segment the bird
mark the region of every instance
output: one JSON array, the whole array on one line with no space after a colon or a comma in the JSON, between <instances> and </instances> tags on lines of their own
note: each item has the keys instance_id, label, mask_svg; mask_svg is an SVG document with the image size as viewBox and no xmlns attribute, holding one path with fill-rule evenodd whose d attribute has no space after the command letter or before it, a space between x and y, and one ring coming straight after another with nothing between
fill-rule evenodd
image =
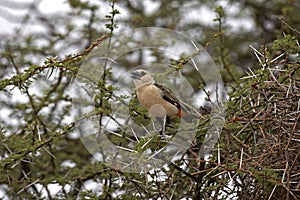
<instances>
[{"instance_id":1,"label":"bird","mask_svg":"<svg viewBox=\"0 0 300 200\"><path fill-rule=\"evenodd\" d=\"M185 121L190 122L194 119L200 118L195 114L191 114L188 110L183 104L181 100L176 96L172 90L162 84L156 83L152 75L146 70L142 69L138 69L131 72L131 77L135 85L136 94L138 99L141 104L149 113L149 115L154 117L158 119L165 119L164 125L170 125L170 117L176 117L183 118Z\"/></svg>"}]
</instances>

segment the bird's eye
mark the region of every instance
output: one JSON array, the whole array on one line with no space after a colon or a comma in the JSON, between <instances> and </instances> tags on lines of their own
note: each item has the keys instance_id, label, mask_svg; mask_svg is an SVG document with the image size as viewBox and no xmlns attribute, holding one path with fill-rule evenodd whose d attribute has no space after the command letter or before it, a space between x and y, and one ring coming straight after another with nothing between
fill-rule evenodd
<instances>
[{"instance_id":1,"label":"bird's eye","mask_svg":"<svg viewBox=\"0 0 300 200\"><path fill-rule=\"evenodd\" d=\"M141 77L147 74L145 73L147 72L142 71L140 73Z\"/></svg>"}]
</instances>

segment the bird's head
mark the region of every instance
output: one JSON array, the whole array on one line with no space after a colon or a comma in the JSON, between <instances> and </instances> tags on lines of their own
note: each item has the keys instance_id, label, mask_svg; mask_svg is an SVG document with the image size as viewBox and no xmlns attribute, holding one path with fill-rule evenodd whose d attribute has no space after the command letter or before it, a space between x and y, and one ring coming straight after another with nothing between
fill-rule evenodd
<instances>
[{"instance_id":1,"label":"bird's head","mask_svg":"<svg viewBox=\"0 0 300 200\"><path fill-rule=\"evenodd\" d=\"M131 77L133 80L136 86L136 88L138 88L144 85L154 84L154 80L150 73L148 71L141 69L137 69L139 70L135 70L131 72Z\"/></svg>"}]
</instances>

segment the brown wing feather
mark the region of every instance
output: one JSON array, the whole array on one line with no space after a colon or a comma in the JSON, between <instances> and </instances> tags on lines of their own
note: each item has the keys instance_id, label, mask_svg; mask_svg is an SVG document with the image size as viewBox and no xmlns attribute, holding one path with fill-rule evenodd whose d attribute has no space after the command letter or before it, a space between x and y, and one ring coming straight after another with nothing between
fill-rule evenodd
<instances>
[{"instance_id":1,"label":"brown wing feather","mask_svg":"<svg viewBox=\"0 0 300 200\"><path fill-rule=\"evenodd\" d=\"M180 101L176 96L172 90L163 85L157 83L153 84L160 89L161 93L163 99L169 102L177 107L177 108L186 112L188 112L186 108L181 104L180 105Z\"/></svg>"},{"instance_id":2,"label":"brown wing feather","mask_svg":"<svg viewBox=\"0 0 300 200\"><path fill-rule=\"evenodd\" d=\"M178 108L178 111L177 116L180 117L184 118L187 122L191 122L195 119L199 119L201 117L196 114L191 114L189 110L183 105L180 102L180 101L174 93L174 92L165 86L157 83L153 84L160 89L160 93L161 93L163 99L169 102L174 105Z\"/></svg>"}]
</instances>

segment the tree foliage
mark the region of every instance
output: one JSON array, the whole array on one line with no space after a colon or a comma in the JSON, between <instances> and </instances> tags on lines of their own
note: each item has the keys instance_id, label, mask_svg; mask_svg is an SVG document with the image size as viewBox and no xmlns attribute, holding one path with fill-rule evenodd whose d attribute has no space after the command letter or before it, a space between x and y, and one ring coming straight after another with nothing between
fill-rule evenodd
<instances>
[{"instance_id":1,"label":"tree foliage","mask_svg":"<svg viewBox=\"0 0 300 200\"><path fill-rule=\"evenodd\" d=\"M299 155L300 143L300 91L299 38L300 34L299 17L300 4L296 1L290 0L283 1L275 0L265 2L249 0L237 1L231 0L225 5L220 5L220 1L191 0L135 1L131 0L117 1L93 1L69 0L64 3L68 6L68 12L60 12L48 13L41 8L42 0L29 3L13 1L0 1L0 17L8 22L18 24L12 33L1 33L0 86L0 191L5 195L1 198L20 199L196 199L300 199ZM134 173L124 172L96 161L76 133L76 120L71 112L74 101L70 88L79 72L89 53L127 28L150 27L150 26L166 28L179 31L191 36L205 47L219 67L228 92L225 125L218 142L208 159L199 158L199 148L204 139L203 133L207 130L211 115L209 111L210 97L207 92L207 105L196 109L204 115L203 119L199 122L195 140L190 148L181 159L148 172ZM105 117L110 117L111 109L109 105L117 88L113 87L110 81L119 82L111 70L116 70L113 65L103 69L94 89L99 92L95 98L93 114L100 117L100 126ZM194 74L185 72L185 66L193 57L193 51L177 60L167 59L158 52L153 50L150 57L157 63L165 62L171 70L180 71L187 74L196 92L203 91L204 87L201 82L194 81ZM129 56L122 58L122 65L117 70L122 72L142 64L147 57L143 52L133 53ZM140 142L135 146L136 150L143 151L147 148L154 151L165 144L156 133L149 138L140 138ZM114 144L131 146L132 139L118 130L117 134L109 137ZM133 99L130 103L137 116L131 116L148 123L147 113L136 104ZM124 39L120 48L126 49L130 44ZM128 97L123 96L116 100L121 102ZM18 11L25 11L25 15L17 15ZM149 10L150 3L154 6Z\"/></svg>"}]
</instances>

